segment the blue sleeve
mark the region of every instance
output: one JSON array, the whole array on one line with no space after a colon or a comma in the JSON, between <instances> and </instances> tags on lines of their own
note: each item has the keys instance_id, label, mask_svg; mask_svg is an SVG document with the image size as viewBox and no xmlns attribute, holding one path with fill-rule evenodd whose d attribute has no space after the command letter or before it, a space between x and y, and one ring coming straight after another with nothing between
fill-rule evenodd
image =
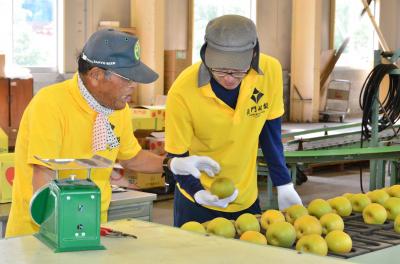
<instances>
[{"instance_id":1,"label":"blue sleeve","mask_svg":"<svg viewBox=\"0 0 400 264\"><path fill-rule=\"evenodd\" d=\"M199 191L204 189L199 179L196 178L191 175L175 175L174 173L174 177L175 181L179 183L180 187L186 191L190 196L194 197L194 194ZM186 157L190 155L187 151L186 153L182 154L176 154L168 153L167 156L172 158L173 157Z\"/></svg>"},{"instance_id":2,"label":"blue sleeve","mask_svg":"<svg viewBox=\"0 0 400 264\"><path fill-rule=\"evenodd\" d=\"M274 185L274 186L278 186L286 184L291 182L291 178L288 169L286 165L281 137L281 117L275 119L266 121L262 130L259 137L259 141L264 157L265 161L268 166L269 174Z\"/></svg>"}]
</instances>

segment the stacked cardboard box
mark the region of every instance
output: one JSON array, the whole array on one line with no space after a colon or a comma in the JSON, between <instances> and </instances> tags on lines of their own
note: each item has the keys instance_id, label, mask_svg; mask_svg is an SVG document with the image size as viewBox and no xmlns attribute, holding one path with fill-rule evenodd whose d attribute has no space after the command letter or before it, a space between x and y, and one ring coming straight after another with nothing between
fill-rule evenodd
<instances>
[{"instance_id":1,"label":"stacked cardboard box","mask_svg":"<svg viewBox=\"0 0 400 264\"><path fill-rule=\"evenodd\" d=\"M131 108L132 114L132 123L134 130L143 129L149 129L159 131L164 129L165 115L165 105L157 105L153 106L138 106Z\"/></svg>"},{"instance_id":2,"label":"stacked cardboard box","mask_svg":"<svg viewBox=\"0 0 400 264\"><path fill-rule=\"evenodd\" d=\"M120 186L121 187L125 187L131 189L147 189L151 188L164 187L165 183L165 179L161 173L142 173L124 169L119 164L115 164L113 171L111 175L111 184Z\"/></svg>"}]
</instances>

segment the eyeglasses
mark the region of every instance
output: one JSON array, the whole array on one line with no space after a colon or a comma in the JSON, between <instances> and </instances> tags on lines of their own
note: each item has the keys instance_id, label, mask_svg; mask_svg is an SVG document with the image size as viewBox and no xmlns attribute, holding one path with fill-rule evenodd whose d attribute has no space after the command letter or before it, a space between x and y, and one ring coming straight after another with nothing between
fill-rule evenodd
<instances>
[{"instance_id":1,"label":"eyeglasses","mask_svg":"<svg viewBox=\"0 0 400 264\"><path fill-rule=\"evenodd\" d=\"M247 75L248 71L228 71L216 69L210 69L214 76L223 78L229 75L232 77L239 79L243 78Z\"/></svg>"},{"instance_id":2,"label":"eyeglasses","mask_svg":"<svg viewBox=\"0 0 400 264\"><path fill-rule=\"evenodd\" d=\"M106 74L108 71L109 73L114 75L128 82L129 85L133 83L134 83L134 81L129 79L129 78L123 76L117 73L115 73L115 72L108 69L105 69Z\"/></svg>"}]
</instances>

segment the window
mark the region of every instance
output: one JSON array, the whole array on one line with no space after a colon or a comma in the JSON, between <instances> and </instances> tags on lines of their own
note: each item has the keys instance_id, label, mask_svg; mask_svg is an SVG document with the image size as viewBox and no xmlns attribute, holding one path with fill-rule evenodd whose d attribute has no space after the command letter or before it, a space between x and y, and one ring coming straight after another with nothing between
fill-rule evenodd
<instances>
[{"instance_id":1,"label":"window","mask_svg":"<svg viewBox=\"0 0 400 264\"><path fill-rule=\"evenodd\" d=\"M193 39L193 44L192 61L196 62L200 60L200 49L204 42L204 38L205 30L207 23L214 18L222 15L229 14L236 14L244 16L250 18L255 22L256 18L256 0L194 0L194 16Z\"/></svg>"},{"instance_id":2,"label":"window","mask_svg":"<svg viewBox=\"0 0 400 264\"><path fill-rule=\"evenodd\" d=\"M55 71L57 67L57 0L0 0L0 33L2 37L0 44L0 53L5 53L7 64L13 64L24 67L29 67L33 72L38 71Z\"/></svg>"},{"instance_id":3,"label":"window","mask_svg":"<svg viewBox=\"0 0 400 264\"><path fill-rule=\"evenodd\" d=\"M337 50L343 42L346 37L350 37L349 43L337 63L337 66L342 66L361 69L368 68L373 64L373 52L376 46L374 36L374 30L371 22L366 12L361 18L360 16L363 6L362 2L360 1L336 0L335 11L334 48ZM373 14L376 8L375 1L372 1L370 8Z\"/></svg>"}]
</instances>

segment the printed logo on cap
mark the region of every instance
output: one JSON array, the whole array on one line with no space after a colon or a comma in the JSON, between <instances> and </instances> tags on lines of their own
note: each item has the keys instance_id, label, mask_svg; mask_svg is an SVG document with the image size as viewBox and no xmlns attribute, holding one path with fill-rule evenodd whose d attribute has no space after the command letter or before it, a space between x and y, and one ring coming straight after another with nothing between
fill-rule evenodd
<instances>
[{"instance_id":1,"label":"printed logo on cap","mask_svg":"<svg viewBox=\"0 0 400 264\"><path fill-rule=\"evenodd\" d=\"M139 41L137 41L134 47L134 56L136 60L139 60L140 58L140 46Z\"/></svg>"}]
</instances>

